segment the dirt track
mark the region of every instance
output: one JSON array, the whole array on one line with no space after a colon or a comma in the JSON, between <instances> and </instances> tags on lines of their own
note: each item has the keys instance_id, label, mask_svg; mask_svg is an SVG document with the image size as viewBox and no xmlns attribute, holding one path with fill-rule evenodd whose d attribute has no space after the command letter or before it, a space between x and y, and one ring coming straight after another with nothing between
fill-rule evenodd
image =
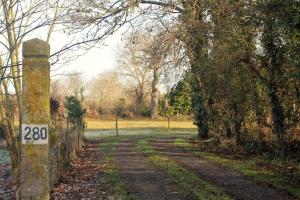
<instances>
[{"instance_id":1,"label":"dirt track","mask_svg":"<svg viewBox=\"0 0 300 200\"><path fill-rule=\"evenodd\" d=\"M172 143L172 140L166 140L161 139L157 140L152 140L151 143L154 147L164 155L172 159L176 162L190 170L197 175L203 179L212 183L223 189L224 191L235 199L242 200L288 200L297 199L290 196L283 192L281 192L267 186L259 184L250 179L245 177L238 173L215 165L194 155L190 152L188 152L182 148L174 146Z\"/></svg>"},{"instance_id":2,"label":"dirt track","mask_svg":"<svg viewBox=\"0 0 300 200\"><path fill-rule=\"evenodd\" d=\"M153 168L145 161L145 158L137 153L134 147L133 141L129 140L123 140L119 145L117 149L117 153L115 155L115 161L120 171L122 180L125 184L128 190L134 199L143 200L174 200L189 199L182 194L178 192L178 188L170 183L167 177L163 172Z\"/></svg>"},{"instance_id":3,"label":"dirt track","mask_svg":"<svg viewBox=\"0 0 300 200\"><path fill-rule=\"evenodd\" d=\"M254 200L289 200L296 199L285 193L274 189L265 185L259 184L252 180L236 172L218 166L196 156L182 148L174 146L173 141L169 139L157 139L150 142L161 154L170 158L180 165L184 167L203 179L221 188L234 199ZM140 139L123 139L118 145L116 151L113 155L113 161L119 170L121 177L121 181L125 184L126 188L133 198L139 200L181 200L190 199L181 193L177 186L173 185L165 173L149 165L145 158L136 151L134 144ZM82 153L79 160L74 164L74 170L63 177L61 182L52 192L51 199L73 199L71 200L88 199L94 200L103 199L112 199L112 186L107 185L104 179L103 172L104 162L103 164L99 145L105 141L102 140L86 143L85 149ZM13 189L10 184L12 177L10 172L9 165L0 165L0 200L9 200L13 199Z\"/></svg>"}]
</instances>

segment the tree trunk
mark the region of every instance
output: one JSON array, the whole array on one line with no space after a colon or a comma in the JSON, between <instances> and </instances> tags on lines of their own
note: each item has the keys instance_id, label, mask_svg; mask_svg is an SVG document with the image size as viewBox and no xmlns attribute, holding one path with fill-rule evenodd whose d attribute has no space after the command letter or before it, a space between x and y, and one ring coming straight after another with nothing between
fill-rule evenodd
<instances>
[{"instance_id":1,"label":"tree trunk","mask_svg":"<svg viewBox=\"0 0 300 200\"><path fill-rule=\"evenodd\" d=\"M7 32L7 36L10 49L11 72L11 74L13 78L14 87L16 94L19 109L20 107L21 109L21 87L20 72L18 64L19 64L19 59L18 55L19 47L15 40L14 25L14 21L13 23L14 18L14 14L12 8L7 6L7 1L2 1L3 5L3 9L5 17L5 20Z\"/></svg>"},{"instance_id":2,"label":"tree trunk","mask_svg":"<svg viewBox=\"0 0 300 200\"><path fill-rule=\"evenodd\" d=\"M234 130L236 139L236 143L237 145L241 144L241 122L239 121L235 121L234 124Z\"/></svg>"},{"instance_id":3,"label":"tree trunk","mask_svg":"<svg viewBox=\"0 0 300 200\"><path fill-rule=\"evenodd\" d=\"M185 34L183 34L181 39L185 46L191 64L191 68L194 76L194 81L195 81L193 89L194 94L193 97L194 122L198 128L198 138L204 139L208 138L209 131L208 118L208 112L207 108L205 104L205 91L203 85L201 81L203 78L203 63L206 63L207 57L205 47L207 45L205 36L208 30L205 28L206 22L204 21L203 14L205 9L205 5L200 1L193 2L189 1L183 1L182 5L184 9L182 16L183 25L184 25ZM200 29L200 24L202 26Z\"/></svg>"},{"instance_id":4,"label":"tree trunk","mask_svg":"<svg viewBox=\"0 0 300 200\"><path fill-rule=\"evenodd\" d=\"M140 114L142 106L144 105L145 92L144 89L145 91L144 86L144 82L142 81L135 90L136 100L136 112Z\"/></svg>"},{"instance_id":5,"label":"tree trunk","mask_svg":"<svg viewBox=\"0 0 300 200\"><path fill-rule=\"evenodd\" d=\"M158 110L158 91L157 84L158 86L159 75L158 71L159 69L158 67L154 67L153 72L152 88L151 95L151 119L153 119L157 118L158 113L157 108Z\"/></svg>"},{"instance_id":6,"label":"tree trunk","mask_svg":"<svg viewBox=\"0 0 300 200\"><path fill-rule=\"evenodd\" d=\"M194 109L194 119L195 123L198 128L198 138L205 139L207 139L209 134L208 127L208 116L206 107L204 102L204 98L203 91L199 88L202 88L200 86L201 84L197 80L194 82L196 82L194 90L194 101L193 105ZM199 79L199 77L195 77L196 80L196 78Z\"/></svg>"},{"instance_id":7,"label":"tree trunk","mask_svg":"<svg viewBox=\"0 0 300 200\"><path fill-rule=\"evenodd\" d=\"M168 133L170 133L171 132L170 127L170 117L168 115Z\"/></svg>"},{"instance_id":8,"label":"tree trunk","mask_svg":"<svg viewBox=\"0 0 300 200\"><path fill-rule=\"evenodd\" d=\"M277 137L279 144L281 144L284 142L285 124L284 125L285 116L283 108L279 98L277 94L277 88L275 84L270 83L269 85L268 83L268 95L270 100L272 116L272 131Z\"/></svg>"},{"instance_id":9,"label":"tree trunk","mask_svg":"<svg viewBox=\"0 0 300 200\"><path fill-rule=\"evenodd\" d=\"M116 120L115 124L116 128L116 136L119 136L118 125L118 115L116 111Z\"/></svg>"},{"instance_id":10,"label":"tree trunk","mask_svg":"<svg viewBox=\"0 0 300 200\"><path fill-rule=\"evenodd\" d=\"M236 144L239 145L241 144L241 129L242 123L244 119L243 111L240 108L238 104L239 103L234 102L232 103L231 104L231 110L233 114L234 117L233 122L234 133L236 137Z\"/></svg>"},{"instance_id":11,"label":"tree trunk","mask_svg":"<svg viewBox=\"0 0 300 200\"><path fill-rule=\"evenodd\" d=\"M3 97L3 93L1 90L0 100L1 104L0 105L2 118L6 124L6 137L7 147L9 151L12 164L13 172L14 176L17 180L19 175L18 171L19 157L19 145L17 140L16 131L14 125L14 117L13 113L14 113L13 107L13 103L11 101L8 93L7 80L2 80L2 84L4 89L4 99ZM0 65L1 67L1 62Z\"/></svg>"},{"instance_id":12,"label":"tree trunk","mask_svg":"<svg viewBox=\"0 0 300 200\"><path fill-rule=\"evenodd\" d=\"M14 20L15 16L13 12L13 7L7 4L7 1L2 1L3 10L5 18L5 23L7 31L7 37L9 45L10 51L10 59L11 69L10 76L14 78L12 78L16 96L17 98L17 105L20 112L19 117L19 121L21 121L21 88L20 69L18 65L19 63L19 55L18 53L19 49L19 45L21 42L21 38L17 44L16 38L16 34L14 30ZM8 85L5 81L1 81L4 88L5 101L2 106L5 108L6 116L5 116L7 123L8 131L7 144L11 158L14 177L16 181L17 188L19 188L19 171L18 166L19 162L19 146L16 132L14 126L14 108L9 96L8 89ZM0 64L2 70L2 61ZM21 127L21 122L18 126ZM17 191L17 197L19 192Z\"/></svg>"},{"instance_id":13,"label":"tree trunk","mask_svg":"<svg viewBox=\"0 0 300 200\"><path fill-rule=\"evenodd\" d=\"M207 128L198 126L197 128L198 130L198 138L201 139L207 139L208 137L208 129Z\"/></svg>"},{"instance_id":14,"label":"tree trunk","mask_svg":"<svg viewBox=\"0 0 300 200\"><path fill-rule=\"evenodd\" d=\"M241 121L239 120L235 120L234 125L235 132L236 138L236 144L239 145L241 144Z\"/></svg>"},{"instance_id":15,"label":"tree trunk","mask_svg":"<svg viewBox=\"0 0 300 200\"><path fill-rule=\"evenodd\" d=\"M226 120L224 121L224 125L226 136L227 138L231 138L232 136L232 132L228 121Z\"/></svg>"}]
</instances>

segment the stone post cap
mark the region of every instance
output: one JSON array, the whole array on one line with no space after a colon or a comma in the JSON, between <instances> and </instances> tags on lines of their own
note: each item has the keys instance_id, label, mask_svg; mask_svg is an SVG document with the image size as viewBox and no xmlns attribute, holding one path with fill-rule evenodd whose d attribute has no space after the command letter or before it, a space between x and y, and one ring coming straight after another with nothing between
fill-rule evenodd
<instances>
[{"instance_id":1,"label":"stone post cap","mask_svg":"<svg viewBox=\"0 0 300 200\"><path fill-rule=\"evenodd\" d=\"M35 38L24 42L23 43L23 57L29 57L45 58L49 58L50 54L50 45L45 41Z\"/></svg>"}]
</instances>

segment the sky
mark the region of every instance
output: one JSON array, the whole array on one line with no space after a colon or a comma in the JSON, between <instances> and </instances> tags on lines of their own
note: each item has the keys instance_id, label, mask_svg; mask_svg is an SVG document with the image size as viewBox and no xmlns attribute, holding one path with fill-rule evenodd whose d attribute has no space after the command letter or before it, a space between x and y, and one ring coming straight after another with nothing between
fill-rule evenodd
<instances>
[{"instance_id":1,"label":"sky","mask_svg":"<svg viewBox=\"0 0 300 200\"><path fill-rule=\"evenodd\" d=\"M86 81L90 80L102 72L113 70L117 64L116 59L117 51L120 47L122 43L121 39L122 35L120 31L119 31L105 40L103 46L102 44L95 47L76 59L62 66L54 65L52 71L51 70L52 79L59 79L64 76L75 73L80 73L84 79ZM59 46L63 37L59 37L57 41L53 40L50 44Z\"/></svg>"}]
</instances>

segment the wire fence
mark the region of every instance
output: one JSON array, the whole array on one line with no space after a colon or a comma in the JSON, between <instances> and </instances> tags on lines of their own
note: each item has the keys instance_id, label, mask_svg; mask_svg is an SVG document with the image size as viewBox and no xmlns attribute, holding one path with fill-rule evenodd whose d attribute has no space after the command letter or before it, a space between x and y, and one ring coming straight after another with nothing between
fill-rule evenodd
<instances>
[{"instance_id":1,"label":"wire fence","mask_svg":"<svg viewBox=\"0 0 300 200\"><path fill-rule=\"evenodd\" d=\"M13 199L14 195L14 188L13 188L8 184L11 183L13 177L12 176L10 162L11 164L8 148L7 150L6 145L4 139L0 139L0 199L3 200L9 200Z\"/></svg>"},{"instance_id":2,"label":"wire fence","mask_svg":"<svg viewBox=\"0 0 300 200\"><path fill-rule=\"evenodd\" d=\"M10 158L8 149L6 148L5 141L0 139L0 145L1 143L0 148L0 165L5 164L10 164Z\"/></svg>"},{"instance_id":3,"label":"wire fence","mask_svg":"<svg viewBox=\"0 0 300 200\"><path fill-rule=\"evenodd\" d=\"M81 140L83 133L83 129L79 123L78 125L69 127L68 125L63 128L61 127L57 128L53 133L54 136L50 142L50 186L52 189L55 184L59 183L61 176L65 171L68 171L71 164L76 158L78 152L80 151L82 143Z\"/></svg>"},{"instance_id":4,"label":"wire fence","mask_svg":"<svg viewBox=\"0 0 300 200\"><path fill-rule=\"evenodd\" d=\"M80 150L82 145L83 131L83 126L79 123L70 127L68 123L64 123L57 126L51 127L51 132L49 140L50 145L49 152L50 159L49 162L50 189L52 189L56 183L57 185L61 178L62 174L70 169L71 163L75 160L77 155ZM12 174L11 161L9 151L6 147L6 143L5 140L0 138L0 199L16 199L12 197L16 194L15 193L10 184L12 178Z\"/></svg>"}]
</instances>

